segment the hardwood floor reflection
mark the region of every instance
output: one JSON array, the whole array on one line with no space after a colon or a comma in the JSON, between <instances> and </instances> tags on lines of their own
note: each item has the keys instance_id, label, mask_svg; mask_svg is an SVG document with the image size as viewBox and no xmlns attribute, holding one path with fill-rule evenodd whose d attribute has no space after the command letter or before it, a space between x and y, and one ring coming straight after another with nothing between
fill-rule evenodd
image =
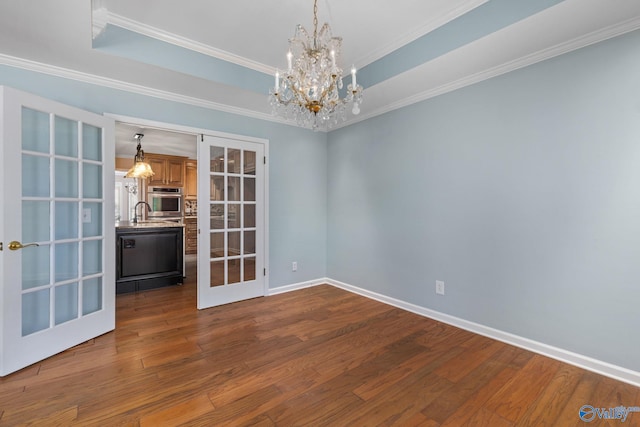
<instances>
[{"instance_id":1,"label":"hardwood floor reflection","mask_svg":"<svg viewBox=\"0 0 640 427\"><path fill-rule=\"evenodd\" d=\"M189 263L185 285L117 296L117 329L0 380L0 425L120 425L163 426L183 425L338 426L393 425L412 426L566 426L581 425L577 410L586 403L599 407L640 406L640 389L632 386L331 287L325 285L200 311L196 310L195 265ZM625 425L640 425L640 413L630 413Z\"/></svg>"}]
</instances>

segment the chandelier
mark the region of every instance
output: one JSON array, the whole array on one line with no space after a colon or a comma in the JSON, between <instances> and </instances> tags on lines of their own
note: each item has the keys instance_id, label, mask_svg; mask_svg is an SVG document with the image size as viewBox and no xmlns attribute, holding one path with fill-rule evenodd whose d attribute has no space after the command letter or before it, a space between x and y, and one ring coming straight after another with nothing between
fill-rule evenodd
<instances>
[{"instance_id":1,"label":"chandelier","mask_svg":"<svg viewBox=\"0 0 640 427\"><path fill-rule=\"evenodd\" d=\"M347 86L345 98L340 98L339 90L343 88L342 73L339 62L342 37L332 37L331 28L326 22L318 32L317 7L317 0L314 0L313 36L311 37L302 25L297 25L294 36L289 42L289 50L287 54L288 69L281 73L277 71L275 75L275 87L270 91L269 100L274 114L289 120L295 120L299 125L317 130L330 128L340 122L346 120L346 105L352 103L352 114L357 115L360 111L359 106L362 101L362 86L357 84L355 66L351 70L352 83Z\"/></svg>"}]
</instances>

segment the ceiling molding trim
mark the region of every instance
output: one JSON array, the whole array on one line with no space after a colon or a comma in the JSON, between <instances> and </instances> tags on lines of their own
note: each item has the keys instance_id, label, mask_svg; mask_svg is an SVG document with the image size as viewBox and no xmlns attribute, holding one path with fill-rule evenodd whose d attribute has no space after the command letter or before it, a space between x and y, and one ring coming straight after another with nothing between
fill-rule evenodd
<instances>
[{"instance_id":1,"label":"ceiling molding trim","mask_svg":"<svg viewBox=\"0 0 640 427\"><path fill-rule=\"evenodd\" d=\"M210 56L267 74L275 74L275 68L231 53L187 38L182 37L146 24L136 21L114 13L106 11L106 15L107 23L162 41L190 50Z\"/></svg>"},{"instance_id":2,"label":"ceiling molding trim","mask_svg":"<svg viewBox=\"0 0 640 427\"><path fill-rule=\"evenodd\" d=\"M129 83L118 80L81 72L11 56L0 53L0 64L72 80L96 85L152 97L164 100L182 103L190 105L272 122L290 125L292 123L281 120L270 114L264 113L242 108L235 107L201 99Z\"/></svg>"},{"instance_id":3,"label":"ceiling molding trim","mask_svg":"<svg viewBox=\"0 0 640 427\"><path fill-rule=\"evenodd\" d=\"M507 73L566 53L640 29L640 17L637 17L584 35L548 48L539 51L454 81L416 94L400 100L346 122L335 127L334 130L354 124L431 98L502 75Z\"/></svg>"},{"instance_id":4,"label":"ceiling molding trim","mask_svg":"<svg viewBox=\"0 0 640 427\"><path fill-rule=\"evenodd\" d=\"M101 8L92 10L92 38L95 40L105 29L107 25L108 21L108 11L104 8Z\"/></svg>"},{"instance_id":5,"label":"ceiling molding trim","mask_svg":"<svg viewBox=\"0 0 640 427\"><path fill-rule=\"evenodd\" d=\"M458 7L452 9L447 12L428 21L422 25L404 34L400 37L386 44L367 55L360 58L355 61L356 65L361 68L374 62L409 43L452 21L478 7L488 2L490 0L469 0Z\"/></svg>"}]
</instances>

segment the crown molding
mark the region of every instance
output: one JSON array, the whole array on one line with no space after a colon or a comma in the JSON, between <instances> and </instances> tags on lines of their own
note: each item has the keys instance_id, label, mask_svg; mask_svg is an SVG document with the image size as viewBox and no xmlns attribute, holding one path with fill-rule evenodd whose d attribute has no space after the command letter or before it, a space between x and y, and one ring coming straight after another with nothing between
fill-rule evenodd
<instances>
[{"instance_id":1,"label":"crown molding","mask_svg":"<svg viewBox=\"0 0 640 427\"><path fill-rule=\"evenodd\" d=\"M452 9L447 12L432 19L404 34L400 37L384 45L372 52L354 61L361 68L383 57L413 41L448 23L482 5L490 0L469 0L461 5Z\"/></svg>"},{"instance_id":2,"label":"crown molding","mask_svg":"<svg viewBox=\"0 0 640 427\"><path fill-rule=\"evenodd\" d=\"M106 23L168 43L190 50L226 61L247 68L267 74L274 74L275 68L231 53L166 31L125 17L108 11L105 8Z\"/></svg>"},{"instance_id":3,"label":"crown molding","mask_svg":"<svg viewBox=\"0 0 640 427\"><path fill-rule=\"evenodd\" d=\"M251 110L227 105L166 91L151 88L144 86L73 70L21 58L15 57L0 53L0 65L4 65L54 76L81 82L124 91L142 95L185 104L253 118L268 121L291 125L291 123L286 122L277 118L272 115Z\"/></svg>"},{"instance_id":4,"label":"crown molding","mask_svg":"<svg viewBox=\"0 0 640 427\"><path fill-rule=\"evenodd\" d=\"M389 104L368 113L364 114L335 127L337 129L351 125L428 99L493 78L542 61L594 44L640 29L640 17L636 17L626 21L595 31L573 39L488 69L457 80L416 94ZM402 74L395 77L401 78ZM384 85L383 81L378 85Z\"/></svg>"}]
</instances>

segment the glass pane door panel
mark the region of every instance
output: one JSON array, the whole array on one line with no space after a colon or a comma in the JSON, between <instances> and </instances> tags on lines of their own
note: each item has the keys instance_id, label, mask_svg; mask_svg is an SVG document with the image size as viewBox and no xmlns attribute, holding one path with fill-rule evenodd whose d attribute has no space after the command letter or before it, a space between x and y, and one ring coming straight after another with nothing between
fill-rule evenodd
<instances>
[{"instance_id":1,"label":"glass pane door panel","mask_svg":"<svg viewBox=\"0 0 640 427\"><path fill-rule=\"evenodd\" d=\"M228 176L228 183L227 188L228 192L228 196L227 201L240 201L240 177L236 177Z\"/></svg>"},{"instance_id":2,"label":"glass pane door panel","mask_svg":"<svg viewBox=\"0 0 640 427\"><path fill-rule=\"evenodd\" d=\"M240 216L241 204L228 204L228 215L227 228L241 228L241 214Z\"/></svg>"},{"instance_id":3,"label":"glass pane door panel","mask_svg":"<svg viewBox=\"0 0 640 427\"><path fill-rule=\"evenodd\" d=\"M224 219L224 204L212 204L210 208L210 227L212 230L223 229L225 228Z\"/></svg>"},{"instance_id":4,"label":"glass pane door panel","mask_svg":"<svg viewBox=\"0 0 640 427\"><path fill-rule=\"evenodd\" d=\"M224 158L224 147L210 147L210 172L218 172L223 173L225 164Z\"/></svg>"},{"instance_id":5,"label":"glass pane door panel","mask_svg":"<svg viewBox=\"0 0 640 427\"><path fill-rule=\"evenodd\" d=\"M222 286L225 284L225 260L219 261L213 261L210 263L211 267L210 284L211 287Z\"/></svg>"},{"instance_id":6,"label":"glass pane door panel","mask_svg":"<svg viewBox=\"0 0 640 427\"><path fill-rule=\"evenodd\" d=\"M240 157L241 155L241 151L237 149L228 149L228 158L227 173L234 174L239 174L241 171L241 161Z\"/></svg>"},{"instance_id":7,"label":"glass pane door panel","mask_svg":"<svg viewBox=\"0 0 640 427\"><path fill-rule=\"evenodd\" d=\"M25 336L41 330L47 329L49 327L50 317L50 302L49 304L50 293L50 289L44 289L39 291L23 294L22 301L22 335Z\"/></svg>"},{"instance_id":8,"label":"glass pane door panel","mask_svg":"<svg viewBox=\"0 0 640 427\"><path fill-rule=\"evenodd\" d=\"M49 114L22 107L22 146L23 150L44 153L49 153L50 141L50 116Z\"/></svg>"},{"instance_id":9,"label":"glass pane door panel","mask_svg":"<svg viewBox=\"0 0 640 427\"><path fill-rule=\"evenodd\" d=\"M82 304L82 314L85 315L98 311L102 309L102 278L94 278L83 281Z\"/></svg>"},{"instance_id":10,"label":"glass pane door panel","mask_svg":"<svg viewBox=\"0 0 640 427\"><path fill-rule=\"evenodd\" d=\"M225 256L224 232L217 232L215 233L211 233L210 250L210 258L221 258Z\"/></svg>"},{"instance_id":11,"label":"glass pane door panel","mask_svg":"<svg viewBox=\"0 0 640 427\"><path fill-rule=\"evenodd\" d=\"M102 130L97 127L83 123L82 133L83 145L83 159L89 160L100 161L102 160Z\"/></svg>"},{"instance_id":12,"label":"glass pane door panel","mask_svg":"<svg viewBox=\"0 0 640 427\"><path fill-rule=\"evenodd\" d=\"M83 163L83 196L86 198L102 198L102 167L99 165L87 163Z\"/></svg>"},{"instance_id":13,"label":"glass pane door panel","mask_svg":"<svg viewBox=\"0 0 640 427\"><path fill-rule=\"evenodd\" d=\"M213 201L225 201L224 180L224 176L211 176L211 194L210 199Z\"/></svg>"},{"instance_id":14,"label":"glass pane door panel","mask_svg":"<svg viewBox=\"0 0 640 427\"><path fill-rule=\"evenodd\" d=\"M50 202L46 201L34 201L24 200L22 203L22 216L23 220L22 227L22 240L25 242L35 242L48 241L50 237Z\"/></svg>"},{"instance_id":15,"label":"glass pane door panel","mask_svg":"<svg viewBox=\"0 0 640 427\"><path fill-rule=\"evenodd\" d=\"M228 256L237 256L241 254L240 247L240 231L234 231L232 232L228 232Z\"/></svg>"},{"instance_id":16,"label":"glass pane door panel","mask_svg":"<svg viewBox=\"0 0 640 427\"><path fill-rule=\"evenodd\" d=\"M244 180L244 201L254 201L256 200L255 195L256 187L255 182L255 178L245 177Z\"/></svg>"},{"instance_id":17,"label":"glass pane door panel","mask_svg":"<svg viewBox=\"0 0 640 427\"><path fill-rule=\"evenodd\" d=\"M55 275L54 273L55 282L59 282L71 279L74 279L78 277L78 243L74 242L72 243L61 243L55 245Z\"/></svg>"},{"instance_id":18,"label":"glass pane door panel","mask_svg":"<svg viewBox=\"0 0 640 427\"><path fill-rule=\"evenodd\" d=\"M78 157L78 122L55 116L55 154L57 155L69 157Z\"/></svg>"},{"instance_id":19,"label":"glass pane door panel","mask_svg":"<svg viewBox=\"0 0 640 427\"><path fill-rule=\"evenodd\" d=\"M72 239L78 237L78 226L79 222L78 217L78 208L79 204L76 202L55 202L55 239Z\"/></svg>"},{"instance_id":20,"label":"glass pane door panel","mask_svg":"<svg viewBox=\"0 0 640 427\"><path fill-rule=\"evenodd\" d=\"M57 325L68 321L78 317L78 282L55 287L55 324Z\"/></svg>"},{"instance_id":21,"label":"glass pane door panel","mask_svg":"<svg viewBox=\"0 0 640 427\"><path fill-rule=\"evenodd\" d=\"M25 290L50 284L50 245L41 245L37 247L31 247L27 250L22 250L22 290Z\"/></svg>"},{"instance_id":22,"label":"glass pane door panel","mask_svg":"<svg viewBox=\"0 0 640 427\"><path fill-rule=\"evenodd\" d=\"M66 198L77 198L79 194L78 187L78 163L74 161L63 160L61 159L55 159L55 197Z\"/></svg>"},{"instance_id":23,"label":"glass pane door panel","mask_svg":"<svg viewBox=\"0 0 640 427\"><path fill-rule=\"evenodd\" d=\"M50 162L48 157L35 156L23 154L22 159L22 195L25 197L48 197L50 193Z\"/></svg>"},{"instance_id":24,"label":"glass pane door panel","mask_svg":"<svg viewBox=\"0 0 640 427\"><path fill-rule=\"evenodd\" d=\"M244 204L244 227L248 228L257 226L256 225L256 206L252 204Z\"/></svg>"},{"instance_id":25,"label":"glass pane door panel","mask_svg":"<svg viewBox=\"0 0 640 427\"><path fill-rule=\"evenodd\" d=\"M233 284L241 282L240 272L241 272L241 259L232 259L228 261L228 284Z\"/></svg>"},{"instance_id":26,"label":"glass pane door panel","mask_svg":"<svg viewBox=\"0 0 640 427\"><path fill-rule=\"evenodd\" d=\"M244 151L244 174L249 175L255 175L256 171L256 153L253 151Z\"/></svg>"},{"instance_id":27,"label":"glass pane door panel","mask_svg":"<svg viewBox=\"0 0 640 427\"><path fill-rule=\"evenodd\" d=\"M255 254L256 252L256 232L254 231L244 231L244 254Z\"/></svg>"},{"instance_id":28,"label":"glass pane door panel","mask_svg":"<svg viewBox=\"0 0 640 427\"><path fill-rule=\"evenodd\" d=\"M244 258L244 281L251 281L256 279L256 272L255 257L250 257L248 258Z\"/></svg>"},{"instance_id":29,"label":"glass pane door panel","mask_svg":"<svg viewBox=\"0 0 640 427\"><path fill-rule=\"evenodd\" d=\"M85 276L97 274L102 271L102 240L89 240L83 242L83 269L82 274Z\"/></svg>"},{"instance_id":30,"label":"glass pane door panel","mask_svg":"<svg viewBox=\"0 0 640 427\"><path fill-rule=\"evenodd\" d=\"M82 229L83 227L83 237L93 237L102 235L102 211L103 207L102 203L96 202L84 202L82 206L83 212Z\"/></svg>"}]
</instances>

